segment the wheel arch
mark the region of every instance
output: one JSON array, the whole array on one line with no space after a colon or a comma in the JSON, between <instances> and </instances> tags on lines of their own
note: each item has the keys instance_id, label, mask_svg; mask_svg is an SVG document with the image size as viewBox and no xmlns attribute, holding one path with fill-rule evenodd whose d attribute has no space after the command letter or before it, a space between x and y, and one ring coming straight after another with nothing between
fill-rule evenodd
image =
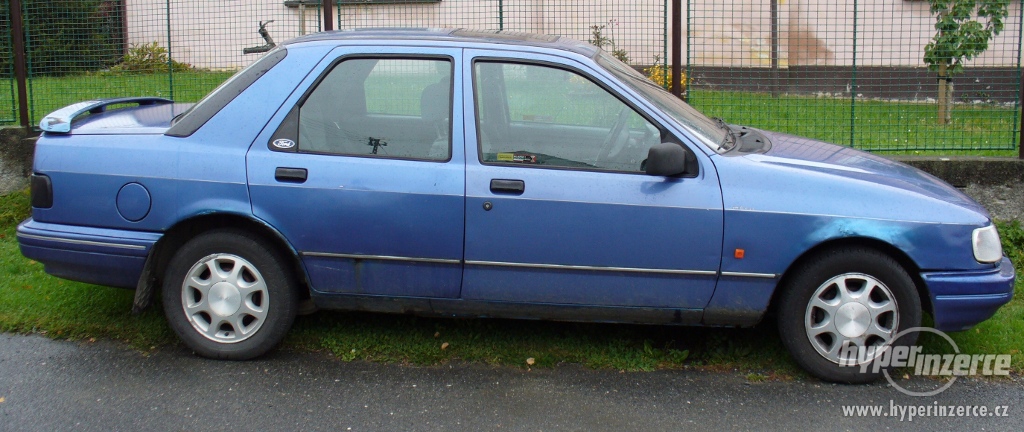
<instances>
[{"instance_id":1,"label":"wheel arch","mask_svg":"<svg viewBox=\"0 0 1024 432\"><path fill-rule=\"evenodd\" d=\"M268 242L279 252L287 258L301 288L299 294L301 299L308 299L309 295L308 276L296 250L279 231L262 221L251 216L232 213L209 213L192 216L176 223L164 233L150 251L136 290L133 313L139 313L150 305L155 291L161 286L163 276L168 264L176 251L190 239L210 230L225 228L239 229L255 235Z\"/></svg>"},{"instance_id":2,"label":"wheel arch","mask_svg":"<svg viewBox=\"0 0 1024 432\"><path fill-rule=\"evenodd\" d=\"M769 313L776 313L776 308L781 292L797 270L804 266L806 262L814 257L834 250L853 247L859 247L872 249L891 257L906 270L914 284L921 301L922 309L930 314L933 310L926 285L921 277L920 267L902 250L884 241L868 237L844 237L825 241L803 252L784 271L770 299L768 309Z\"/></svg>"}]
</instances>

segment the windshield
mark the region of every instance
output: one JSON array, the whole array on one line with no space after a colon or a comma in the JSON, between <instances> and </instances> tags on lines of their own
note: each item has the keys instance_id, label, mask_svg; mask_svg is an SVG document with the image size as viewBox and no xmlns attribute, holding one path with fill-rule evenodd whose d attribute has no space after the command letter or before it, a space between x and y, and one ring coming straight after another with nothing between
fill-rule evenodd
<instances>
[{"instance_id":1,"label":"windshield","mask_svg":"<svg viewBox=\"0 0 1024 432\"><path fill-rule=\"evenodd\" d=\"M607 53L602 51L596 59L599 64L622 80L626 84L670 116L689 131L700 138L702 142L717 152L728 136L729 132L718 125L715 121L701 113L661 87L655 84L631 67L612 57Z\"/></svg>"}]
</instances>

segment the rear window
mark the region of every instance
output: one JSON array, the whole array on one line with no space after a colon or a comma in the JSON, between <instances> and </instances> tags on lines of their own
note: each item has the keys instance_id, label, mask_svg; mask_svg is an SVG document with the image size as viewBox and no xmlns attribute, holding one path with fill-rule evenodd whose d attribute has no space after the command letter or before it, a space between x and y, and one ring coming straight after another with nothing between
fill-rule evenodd
<instances>
[{"instance_id":1,"label":"rear window","mask_svg":"<svg viewBox=\"0 0 1024 432\"><path fill-rule=\"evenodd\" d=\"M179 137L186 137L191 135L201 127L211 118L258 79L275 66L287 56L287 49L279 47L234 75L215 89L198 103L175 119L165 135Z\"/></svg>"}]
</instances>

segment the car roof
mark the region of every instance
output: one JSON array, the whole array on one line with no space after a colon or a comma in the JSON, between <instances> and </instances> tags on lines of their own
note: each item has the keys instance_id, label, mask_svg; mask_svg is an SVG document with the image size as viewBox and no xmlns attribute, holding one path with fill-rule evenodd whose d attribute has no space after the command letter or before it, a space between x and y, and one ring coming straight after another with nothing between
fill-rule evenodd
<instances>
[{"instance_id":1,"label":"car roof","mask_svg":"<svg viewBox=\"0 0 1024 432\"><path fill-rule=\"evenodd\" d=\"M289 45L315 41L378 40L382 41L415 40L427 40L451 42L455 44L462 43L477 43L549 48L567 51L593 58L600 51L595 46L565 37L521 32L488 30L427 28L360 28L322 32L298 37L281 44Z\"/></svg>"}]
</instances>

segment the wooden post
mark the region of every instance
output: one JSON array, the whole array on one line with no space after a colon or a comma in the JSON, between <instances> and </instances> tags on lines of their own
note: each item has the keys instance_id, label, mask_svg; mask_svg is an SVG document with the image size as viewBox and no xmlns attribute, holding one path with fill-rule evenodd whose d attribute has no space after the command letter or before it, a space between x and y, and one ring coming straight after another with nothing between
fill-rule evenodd
<instances>
[{"instance_id":1,"label":"wooden post","mask_svg":"<svg viewBox=\"0 0 1024 432\"><path fill-rule=\"evenodd\" d=\"M323 31L329 31L334 30L334 15L333 4L334 0L322 0L323 22Z\"/></svg>"}]
</instances>

